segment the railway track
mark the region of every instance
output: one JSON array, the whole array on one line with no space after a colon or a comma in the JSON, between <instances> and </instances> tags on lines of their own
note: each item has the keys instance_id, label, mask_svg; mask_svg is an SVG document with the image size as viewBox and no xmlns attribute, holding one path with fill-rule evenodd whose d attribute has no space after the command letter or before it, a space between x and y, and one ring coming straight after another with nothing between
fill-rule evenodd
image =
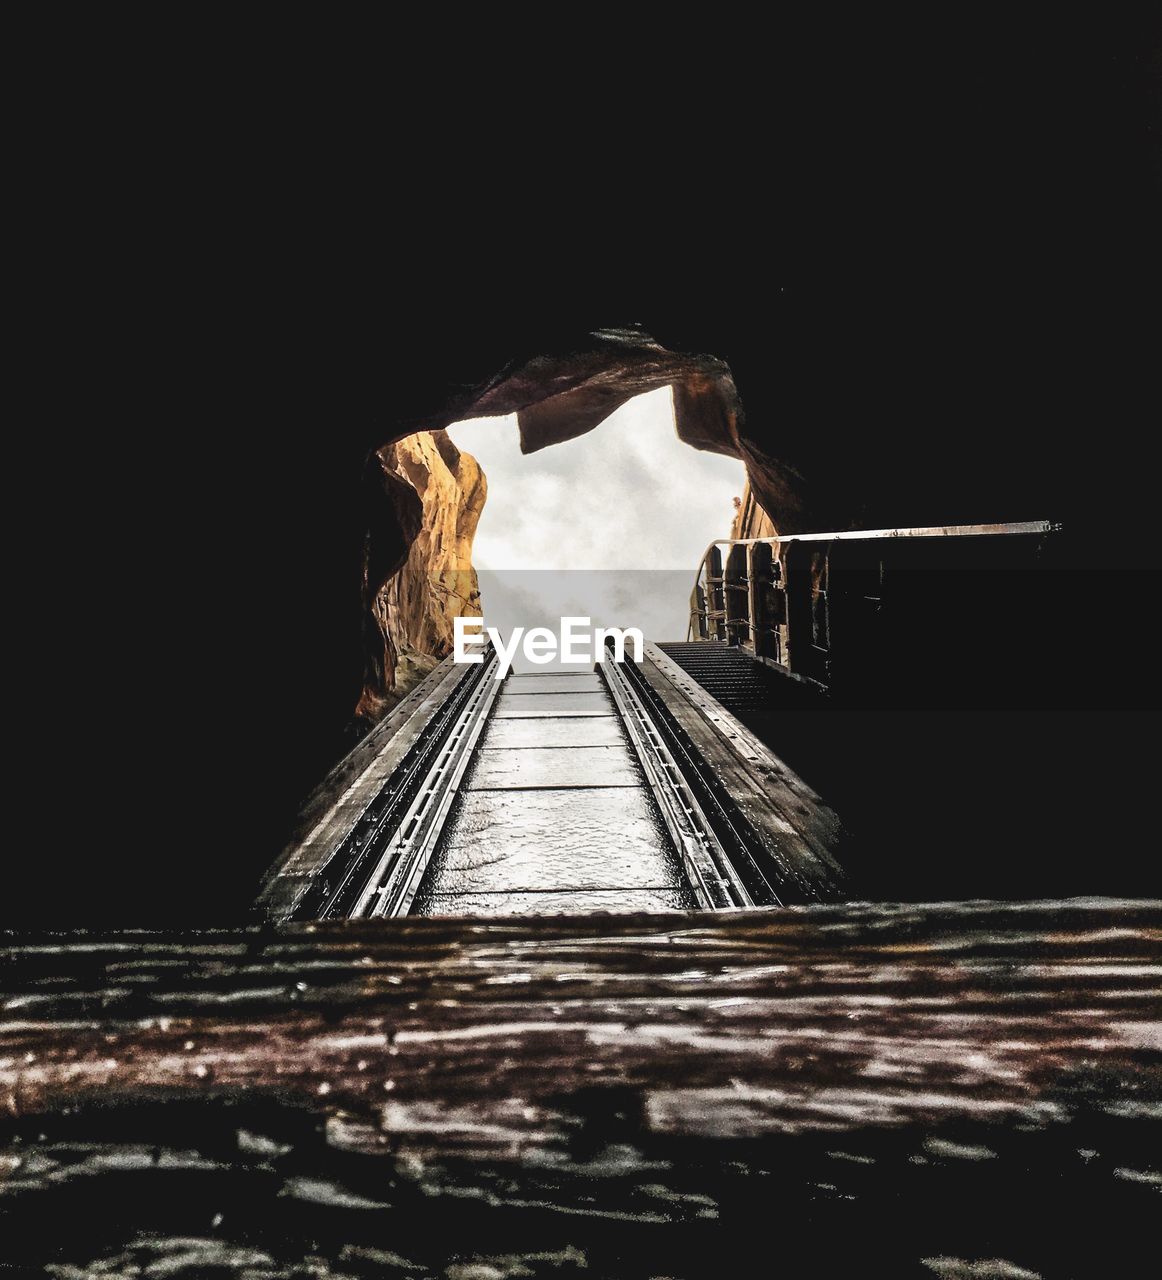
<instances>
[{"instance_id":1,"label":"railway track","mask_svg":"<svg viewBox=\"0 0 1162 1280\"><path fill-rule=\"evenodd\" d=\"M415 915L527 915L662 910L728 910L836 899L843 891L838 861L839 824L825 804L729 712L656 647L648 645L642 663L605 661L591 670L509 675L498 681L495 651L480 665L441 664L397 710L377 740L340 766L313 797L297 834L268 875L258 904L264 915L279 921Z\"/></svg>"}]
</instances>

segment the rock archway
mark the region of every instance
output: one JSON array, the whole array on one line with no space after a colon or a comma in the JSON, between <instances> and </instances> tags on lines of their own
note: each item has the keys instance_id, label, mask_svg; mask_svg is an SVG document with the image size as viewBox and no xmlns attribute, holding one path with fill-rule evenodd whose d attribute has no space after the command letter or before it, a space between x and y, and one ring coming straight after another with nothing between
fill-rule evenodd
<instances>
[{"instance_id":1,"label":"rock archway","mask_svg":"<svg viewBox=\"0 0 1162 1280\"><path fill-rule=\"evenodd\" d=\"M779 468L746 436L741 403L729 366L715 356L670 352L641 329L595 331L587 349L513 363L481 388L423 424L423 431L389 440L369 457L365 493L370 505L364 568L365 677L356 715L365 722L378 718L406 684L416 654L445 654L451 645L442 607L437 618L421 598L433 572L439 589L455 599L456 611L476 613L480 602L470 562L471 540L486 496L486 482L474 460L455 446L443 427L460 418L516 414L522 453L529 454L589 432L630 399L663 386L671 386L678 437L690 446L742 459L759 506L794 524L805 508L791 476Z\"/></svg>"}]
</instances>

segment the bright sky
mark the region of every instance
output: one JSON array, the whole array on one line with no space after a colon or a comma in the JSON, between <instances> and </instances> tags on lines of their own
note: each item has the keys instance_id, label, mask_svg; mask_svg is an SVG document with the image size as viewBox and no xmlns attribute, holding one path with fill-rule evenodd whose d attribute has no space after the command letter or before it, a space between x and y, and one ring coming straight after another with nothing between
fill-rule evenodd
<instances>
[{"instance_id":1,"label":"bright sky","mask_svg":"<svg viewBox=\"0 0 1162 1280\"><path fill-rule=\"evenodd\" d=\"M526 456L521 454L515 416L467 420L448 429L456 444L479 460L488 480L488 497L474 543L473 562L478 569L687 569L692 573L710 540L728 535L733 512L732 499L743 489L744 469L741 461L691 448L677 439L670 388L666 387L630 400L590 433Z\"/></svg>"},{"instance_id":2,"label":"bright sky","mask_svg":"<svg viewBox=\"0 0 1162 1280\"><path fill-rule=\"evenodd\" d=\"M476 419L455 424L448 430L458 447L478 458L488 481L488 496L474 543L473 562L480 575L485 621L507 633L511 625L548 625L556 632L560 615L570 613L589 614L597 625L640 626L649 640L685 639L689 595L701 557L711 539L729 536L733 497L742 493L745 472L741 461L691 448L676 437L669 387L632 399L590 433L526 456L521 454L515 417Z\"/></svg>"}]
</instances>

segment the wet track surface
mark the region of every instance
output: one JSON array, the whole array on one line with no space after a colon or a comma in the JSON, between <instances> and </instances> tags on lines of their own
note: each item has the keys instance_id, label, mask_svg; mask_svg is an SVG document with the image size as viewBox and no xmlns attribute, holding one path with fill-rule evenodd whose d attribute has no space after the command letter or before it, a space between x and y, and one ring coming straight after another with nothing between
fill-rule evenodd
<instances>
[{"instance_id":1,"label":"wet track surface","mask_svg":"<svg viewBox=\"0 0 1162 1280\"><path fill-rule=\"evenodd\" d=\"M436 853L417 894L413 915L547 914L570 911L631 911L687 909L694 905L689 887L638 764L623 734L613 701L596 671L510 676L498 698Z\"/></svg>"},{"instance_id":2,"label":"wet track surface","mask_svg":"<svg viewBox=\"0 0 1162 1280\"><path fill-rule=\"evenodd\" d=\"M467 668L448 657L336 768L304 808L299 830L263 886L259 907L269 918L306 920L375 917L716 910L827 900L842 893L842 870L835 856L842 833L837 817L811 789L658 648L648 645L638 662L607 661L595 669L516 674L498 681L499 655Z\"/></svg>"}]
</instances>

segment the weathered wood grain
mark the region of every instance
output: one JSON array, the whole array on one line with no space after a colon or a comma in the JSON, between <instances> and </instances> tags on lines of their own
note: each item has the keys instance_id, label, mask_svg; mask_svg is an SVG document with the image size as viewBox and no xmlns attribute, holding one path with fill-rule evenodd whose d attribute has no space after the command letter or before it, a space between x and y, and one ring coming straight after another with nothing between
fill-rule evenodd
<instances>
[{"instance_id":1,"label":"weathered wood grain","mask_svg":"<svg viewBox=\"0 0 1162 1280\"><path fill-rule=\"evenodd\" d=\"M14 1261L115 1259L128 1275L178 1247L261 1253L266 1274L384 1274L386 1252L410 1263L396 1274L455 1274L456 1265L494 1268L467 1274L722 1275L760 1246L796 1274L856 1274L870 1258L901 1275L1117 1275L1127 1250L1144 1248L1162 1184L1162 904L1100 902L817 908L715 915L459 921L411 919L167 937L143 934L6 937L0 967L0 1238ZM1009 1270L954 1269L998 1257Z\"/></svg>"},{"instance_id":2,"label":"weathered wood grain","mask_svg":"<svg viewBox=\"0 0 1162 1280\"><path fill-rule=\"evenodd\" d=\"M808 785L655 645L648 645L640 670L647 683L688 738L707 773L724 795L728 795L778 870L781 891L786 900L816 902L835 900L843 895L845 874L837 857L844 833L838 816Z\"/></svg>"}]
</instances>

